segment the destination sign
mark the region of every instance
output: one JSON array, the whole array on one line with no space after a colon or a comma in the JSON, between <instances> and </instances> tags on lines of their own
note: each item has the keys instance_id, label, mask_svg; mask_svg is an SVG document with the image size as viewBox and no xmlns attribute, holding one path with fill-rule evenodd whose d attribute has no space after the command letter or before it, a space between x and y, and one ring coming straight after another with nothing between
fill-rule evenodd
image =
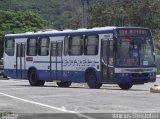
<instances>
[{"instance_id":1,"label":"destination sign","mask_svg":"<svg viewBox=\"0 0 160 119\"><path fill-rule=\"evenodd\" d=\"M127 34L134 35L143 35L147 34L147 30L141 29L119 29L118 32L119 35L123 35Z\"/></svg>"}]
</instances>

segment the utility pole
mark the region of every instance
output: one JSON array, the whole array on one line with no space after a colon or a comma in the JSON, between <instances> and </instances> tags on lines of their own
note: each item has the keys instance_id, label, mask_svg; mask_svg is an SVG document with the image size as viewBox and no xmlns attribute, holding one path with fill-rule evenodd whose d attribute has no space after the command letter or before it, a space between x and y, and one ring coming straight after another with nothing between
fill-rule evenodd
<instances>
[{"instance_id":1,"label":"utility pole","mask_svg":"<svg viewBox=\"0 0 160 119\"><path fill-rule=\"evenodd\" d=\"M82 26L83 28L87 28L88 26L88 13L87 12L88 8L89 0L81 0L82 4L83 11L82 14Z\"/></svg>"}]
</instances>

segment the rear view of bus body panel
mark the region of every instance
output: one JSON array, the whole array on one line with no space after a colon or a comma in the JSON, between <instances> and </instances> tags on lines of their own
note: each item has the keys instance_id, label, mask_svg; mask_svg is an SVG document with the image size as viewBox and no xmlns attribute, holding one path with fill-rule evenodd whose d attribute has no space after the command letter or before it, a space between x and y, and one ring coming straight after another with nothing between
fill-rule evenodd
<instances>
[{"instance_id":1,"label":"rear view of bus body panel","mask_svg":"<svg viewBox=\"0 0 160 119\"><path fill-rule=\"evenodd\" d=\"M8 53L11 51L7 52L9 51L5 51L8 49L4 48L5 52L4 53L4 73L7 77L14 78L22 79L26 78L26 72L25 55L26 43L25 43L27 39L25 38L11 38L13 39L6 39L5 43L5 47L6 47L6 41L9 40L7 41L12 40L14 40L14 46L12 50L12 54Z\"/></svg>"}]
</instances>

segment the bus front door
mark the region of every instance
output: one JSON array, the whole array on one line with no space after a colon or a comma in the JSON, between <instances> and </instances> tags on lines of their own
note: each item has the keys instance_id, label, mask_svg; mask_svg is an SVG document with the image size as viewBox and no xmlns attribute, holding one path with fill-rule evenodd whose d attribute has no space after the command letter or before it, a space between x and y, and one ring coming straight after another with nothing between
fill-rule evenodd
<instances>
[{"instance_id":1,"label":"bus front door","mask_svg":"<svg viewBox=\"0 0 160 119\"><path fill-rule=\"evenodd\" d=\"M102 74L102 81L112 82L113 76L113 39L104 39L106 40L102 40L102 66L101 64L102 68L101 67Z\"/></svg>"},{"instance_id":2,"label":"bus front door","mask_svg":"<svg viewBox=\"0 0 160 119\"><path fill-rule=\"evenodd\" d=\"M54 41L56 42L51 42L50 57L50 72L51 80L62 80L63 76L62 78L63 71L62 58L62 53L63 41Z\"/></svg>"},{"instance_id":3,"label":"bus front door","mask_svg":"<svg viewBox=\"0 0 160 119\"><path fill-rule=\"evenodd\" d=\"M16 78L17 78L21 79L26 78L25 71L26 71L25 64L25 47L26 47L25 43L17 43L16 46L16 66L15 64L16 72Z\"/></svg>"}]
</instances>

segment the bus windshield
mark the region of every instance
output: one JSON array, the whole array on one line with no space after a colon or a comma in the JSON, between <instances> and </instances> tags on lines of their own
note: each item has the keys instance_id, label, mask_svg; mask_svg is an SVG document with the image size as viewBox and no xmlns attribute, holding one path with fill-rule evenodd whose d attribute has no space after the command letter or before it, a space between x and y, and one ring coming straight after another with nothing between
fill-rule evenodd
<instances>
[{"instance_id":1,"label":"bus windshield","mask_svg":"<svg viewBox=\"0 0 160 119\"><path fill-rule=\"evenodd\" d=\"M117 57L117 65L120 66L145 66L154 65L154 57L153 52L154 50L152 41L149 37L141 36L121 36L116 40L118 41L117 46L118 44Z\"/></svg>"}]
</instances>

